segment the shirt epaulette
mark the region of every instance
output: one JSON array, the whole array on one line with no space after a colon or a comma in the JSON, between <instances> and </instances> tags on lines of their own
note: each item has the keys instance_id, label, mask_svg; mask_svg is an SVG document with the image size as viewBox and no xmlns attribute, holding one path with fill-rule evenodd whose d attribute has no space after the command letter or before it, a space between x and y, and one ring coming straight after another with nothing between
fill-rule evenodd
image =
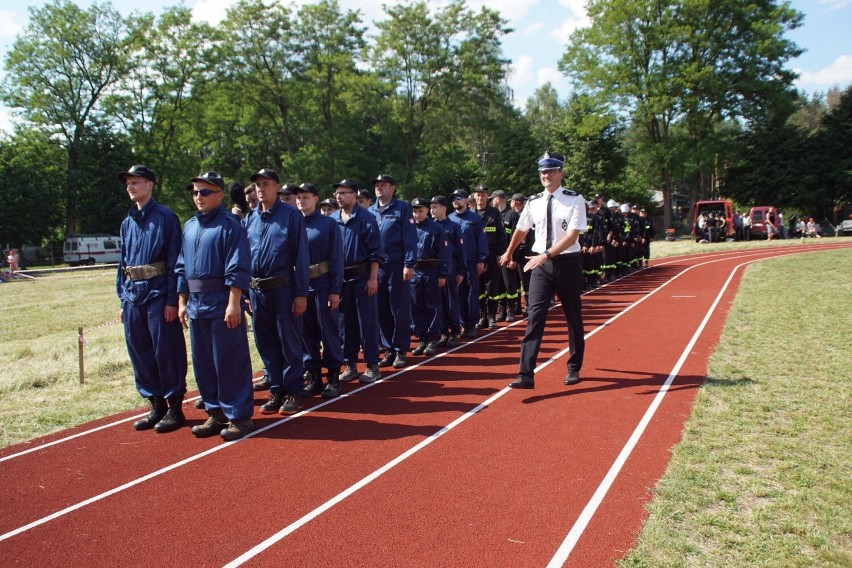
<instances>
[{"instance_id":1,"label":"shirt epaulette","mask_svg":"<svg viewBox=\"0 0 852 568\"><path fill-rule=\"evenodd\" d=\"M578 194L577 192L567 189L563 189L562 193L566 195L575 196L579 195Z\"/></svg>"},{"instance_id":2,"label":"shirt epaulette","mask_svg":"<svg viewBox=\"0 0 852 568\"><path fill-rule=\"evenodd\" d=\"M529 197L529 201L539 198L543 195L543 192L536 194Z\"/></svg>"}]
</instances>

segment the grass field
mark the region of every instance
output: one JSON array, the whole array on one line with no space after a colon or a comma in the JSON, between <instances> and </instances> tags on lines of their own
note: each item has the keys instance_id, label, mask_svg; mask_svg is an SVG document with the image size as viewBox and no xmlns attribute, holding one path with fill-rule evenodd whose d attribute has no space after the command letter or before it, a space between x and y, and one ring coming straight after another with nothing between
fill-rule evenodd
<instances>
[{"instance_id":1,"label":"grass field","mask_svg":"<svg viewBox=\"0 0 852 568\"><path fill-rule=\"evenodd\" d=\"M757 263L747 270L681 440L648 508L650 515L635 547L619 566L692 567L764 566L769 567L852 566L852 402L852 369L850 313L852 302L852 251L846 250L781 258Z\"/></svg>"},{"instance_id":2,"label":"grass field","mask_svg":"<svg viewBox=\"0 0 852 568\"><path fill-rule=\"evenodd\" d=\"M621 561L619 566L852 566L852 440L850 398L852 367L849 308L852 304L852 250L792 256L760 262L748 268L680 444L674 449L672 463L657 486L636 548ZM5 446L142 404L134 387L121 326L115 322L118 312L113 270L62 275L33 282L0 285L0 299L4 306L0 332L3 349L0 358L0 446ZM705 244L684 241L653 243L653 257L788 244L792 241ZM77 326L85 327L86 385L79 385ZM831 244L833 238L809 243ZM255 355L254 369L261 366Z\"/></svg>"}]
</instances>

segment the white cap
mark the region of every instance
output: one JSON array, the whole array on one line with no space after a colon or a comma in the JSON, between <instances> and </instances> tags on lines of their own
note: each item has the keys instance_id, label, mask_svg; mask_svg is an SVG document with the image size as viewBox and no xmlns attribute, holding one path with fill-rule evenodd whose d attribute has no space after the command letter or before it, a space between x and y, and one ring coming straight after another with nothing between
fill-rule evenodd
<instances>
[{"instance_id":1,"label":"white cap","mask_svg":"<svg viewBox=\"0 0 852 568\"><path fill-rule=\"evenodd\" d=\"M630 211L630 205L626 203L620 206L620 211L623 213L629 213Z\"/></svg>"},{"instance_id":2,"label":"white cap","mask_svg":"<svg viewBox=\"0 0 852 568\"><path fill-rule=\"evenodd\" d=\"M607 203L607 208L610 208L617 207L620 205L614 199L610 199Z\"/></svg>"}]
</instances>

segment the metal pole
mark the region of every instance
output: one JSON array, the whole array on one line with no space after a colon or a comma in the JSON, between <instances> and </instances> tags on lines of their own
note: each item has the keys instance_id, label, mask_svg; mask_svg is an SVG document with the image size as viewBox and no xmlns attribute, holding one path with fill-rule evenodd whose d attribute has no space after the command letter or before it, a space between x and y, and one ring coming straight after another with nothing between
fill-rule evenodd
<instances>
[{"instance_id":1,"label":"metal pole","mask_svg":"<svg viewBox=\"0 0 852 568\"><path fill-rule=\"evenodd\" d=\"M81 325L78 329L78 349L79 357L78 355L79 363L79 381L81 385L84 384L84 341L83 328Z\"/></svg>"}]
</instances>

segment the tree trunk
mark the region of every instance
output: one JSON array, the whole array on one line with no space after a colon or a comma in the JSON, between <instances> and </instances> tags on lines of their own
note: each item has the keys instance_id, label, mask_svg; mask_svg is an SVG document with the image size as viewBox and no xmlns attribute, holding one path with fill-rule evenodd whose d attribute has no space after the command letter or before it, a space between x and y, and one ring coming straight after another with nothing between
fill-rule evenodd
<instances>
[{"instance_id":1,"label":"tree trunk","mask_svg":"<svg viewBox=\"0 0 852 568\"><path fill-rule=\"evenodd\" d=\"M65 212L66 216L65 231L66 238L76 233L77 214L76 213L77 191L77 183L76 174L79 160L78 153L78 143L76 139L69 143L67 164Z\"/></svg>"}]
</instances>

